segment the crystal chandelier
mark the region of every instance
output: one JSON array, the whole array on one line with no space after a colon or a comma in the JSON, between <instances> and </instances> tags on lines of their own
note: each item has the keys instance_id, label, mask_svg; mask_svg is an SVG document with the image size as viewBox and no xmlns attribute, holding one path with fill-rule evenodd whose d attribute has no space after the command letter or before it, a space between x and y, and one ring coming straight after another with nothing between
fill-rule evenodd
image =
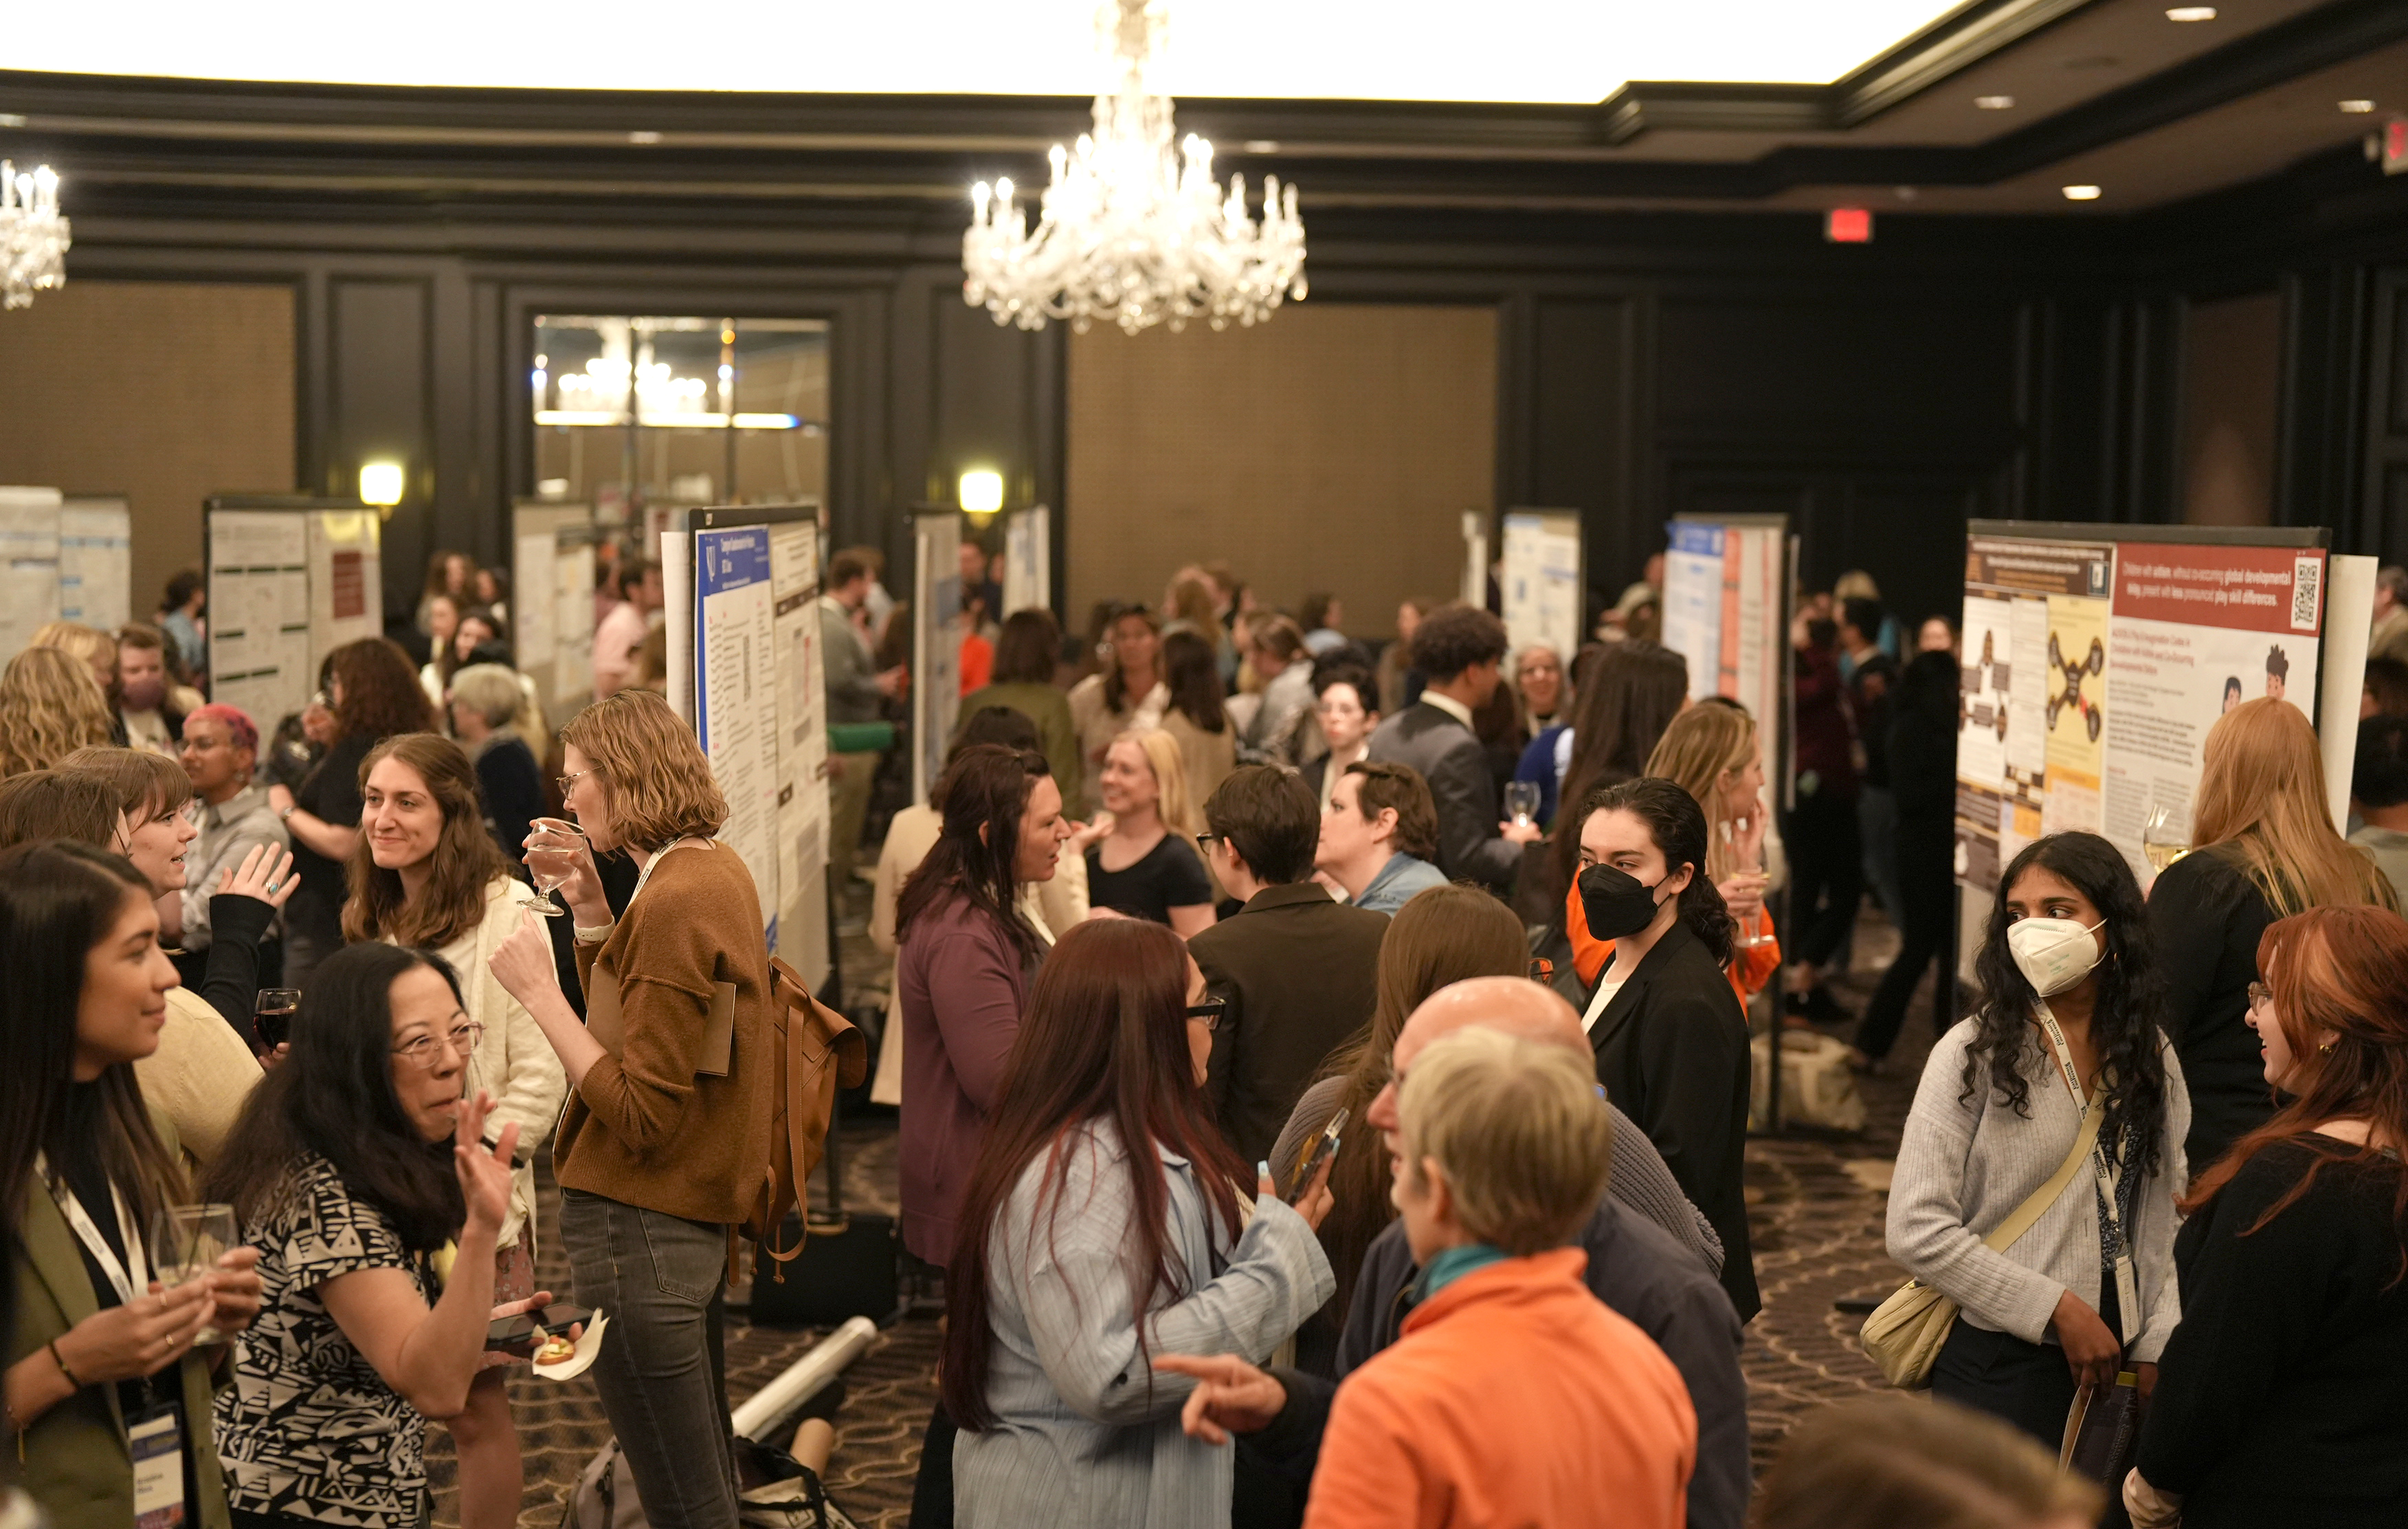
<instances>
[{"instance_id":1,"label":"crystal chandelier","mask_svg":"<svg viewBox=\"0 0 2408 1529\"><path fill-rule=\"evenodd\" d=\"M965 299L992 312L996 322L1038 330L1050 319L1068 319L1080 333L1100 317L1132 334L1166 321L1174 332L1199 316L1218 331L1233 319L1247 326L1268 318L1285 297L1306 297L1304 235L1294 189L1268 177L1260 225L1248 214L1243 176L1233 176L1225 197L1212 179L1211 144L1191 133L1173 153L1173 102L1146 87L1145 68L1160 49L1165 23L1163 0L1106 0L1096 17L1099 40L1111 58L1116 83L1093 102L1094 129L1068 151L1058 143L1051 150L1052 179L1033 234L1008 179L973 187L974 221L964 236Z\"/></svg>"},{"instance_id":2,"label":"crystal chandelier","mask_svg":"<svg viewBox=\"0 0 2408 1529\"><path fill-rule=\"evenodd\" d=\"M58 177L47 164L21 175L10 161L0 160L0 307L12 309L30 306L36 292L58 288L64 282L64 255L71 243L69 221L58 213Z\"/></svg>"}]
</instances>

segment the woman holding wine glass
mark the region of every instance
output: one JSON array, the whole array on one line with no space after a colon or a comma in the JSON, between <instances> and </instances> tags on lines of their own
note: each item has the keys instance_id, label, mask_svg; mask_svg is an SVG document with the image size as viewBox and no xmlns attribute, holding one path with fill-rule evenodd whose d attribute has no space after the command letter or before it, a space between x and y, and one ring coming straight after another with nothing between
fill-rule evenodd
<instances>
[{"instance_id":1,"label":"woman holding wine glass","mask_svg":"<svg viewBox=\"0 0 2408 1529\"><path fill-rule=\"evenodd\" d=\"M218 1350L196 1347L205 1329L239 1334L258 1313L261 1287L252 1249L236 1249L205 1276L169 1287L154 1277L143 1236L159 1211L190 1199L172 1123L145 1106L132 1064L155 1050L178 974L157 941L158 918L148 883L123 858L85 843L43 841L0 851L0 1041L11 1062L0 1074L0 1187L14 1231L7 1249L15 1294L4 1395L22 1449L19 1480L57 1529L123 1529L141 1513L180 1505L185 1524L227 1529L227 1503L211 1431L209 1366ZM136 1443L180 1462L138 1491L132 1461Z\"/></svg>"},{"instance_id":2,"label":"woman holding wine glass","mask_svg":"<svg viewBox=\"0 0 2408 1529\"><path fill-rule=\"evenodd\" d=\"M580 1304L609 1311L612 1332L591 1373L652 1522L733 1529L738 1520L724 1372L723 1281L729 1227L750 1212L770 1151L770 980L759 899L742 858L715 837L728 810L693 731L656 693L625 689L586 708L564 729L563 799L576 824L542 820L528 839L529 870L556 884L573 922L590 1023L580 1022L561 991L546 930L530 915L493 956L489 969L533 1017L559 1056L571 1090L554 1147L562 1233ZM625 911L614 920L592 857L614 851L626 853L640 872Z\"/></svg>"},{"instance_id":3,"label":"woman holding wine glass","mask_svg":"<svg viewBox=\"0 0 2408 1529\"><path fill-rule=\"evenodd\" d=\"M1675 716L1649 758L1645 774L1671 779L1696 799L1709 824L1708 873L1736 924L1735 951L1727 973L1742 1006L1748 1005L1778 968L1781 952L1764 898L1768 885L1763 847L1769 810L1764 799L1765 773L1757 726L1743 707L1730 703L1694 706Z\"/></svg>"},{"instance_id":4,"label":"woman holding wine glass","mask_svg":"<svg viewBox=\"0 0 2408 1529\"><path fill-rule=\"evenodd\" d=\"M494 954L518 927L533 899L483 825L474 769L459 745L429 732L386 738L364 761L360 841L347 870L351 893L341 915L346 942L372 940L435 951L457 973L465 1012L483 1036L466 1061L467 1087L493 1098L488 1137L515 1123L519 1147L507 1214L497 1235L493 1301L521 1301L535 1293L535 1179L533 1160L558 1117L566 1084L560 1059L523 1006L509 993L489 968ZM450 1424L459 1450L465 1529L513 1522L524 1481L520 1452L500 1370L480 1373L463 1410Z\"/></svg>"}]
</instances>

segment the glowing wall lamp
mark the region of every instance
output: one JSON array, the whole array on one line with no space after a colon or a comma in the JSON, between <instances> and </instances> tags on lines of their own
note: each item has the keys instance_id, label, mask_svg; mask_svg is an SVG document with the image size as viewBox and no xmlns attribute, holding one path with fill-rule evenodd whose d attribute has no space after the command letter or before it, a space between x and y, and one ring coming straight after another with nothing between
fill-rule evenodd
<instances>
[{"instance_id":1,"label":"glowing wall lamp","mask_svg":"<svg viewBox=\"0 0 2408 1529\"><path fill-rule=\"evenodd\" d=\"M1003 481L1000 474L992 470L977 469L962 473L958 486L958 503L963 511L975 515L991 515L1000 509L1003 496Z\"/></svg>"},{"instance_id":2,"label":"glowing wall lamp","mask_svg":"<svg viewBox=\"0 0 2408 1529\"><path fill-rule=\"evenodd\" d=\"M405 475L403 465L393 462L371 462L362 464L359 475L359 497L364 503L388 509L401 502L404 493Z\"/></svg>"}]
</instances>

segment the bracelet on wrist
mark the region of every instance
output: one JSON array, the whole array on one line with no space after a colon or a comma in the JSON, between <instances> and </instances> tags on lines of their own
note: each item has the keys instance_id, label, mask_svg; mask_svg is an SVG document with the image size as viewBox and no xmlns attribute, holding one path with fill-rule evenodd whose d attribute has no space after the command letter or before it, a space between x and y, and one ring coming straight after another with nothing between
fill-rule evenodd
<instances>
[{"instance_id":1,"label":"bracelet on wrist","mask_svg":"<svg viewBox=\"0 0 2408 1529\"><path fill-rule=\"evenodd\" d=\"M64 1359L58 1347L56 1339L51 1339L47 1345L48 1350L55 1365L73 1389L79 1392L85 1388L85 1382L79 1378Z\"/></svg>"}]
</instances>

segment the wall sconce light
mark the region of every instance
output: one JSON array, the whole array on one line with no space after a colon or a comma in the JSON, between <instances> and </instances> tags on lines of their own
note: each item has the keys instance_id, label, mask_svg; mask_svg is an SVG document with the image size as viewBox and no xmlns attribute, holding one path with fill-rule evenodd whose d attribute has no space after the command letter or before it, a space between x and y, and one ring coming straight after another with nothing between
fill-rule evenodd
<instances>
[{"instance_id":1,"label":"wall sconce light","mask_svg":"<svg viewBox=\"0 0 2408 1529\"><path fill-rule=\"evenodd\" d=\"M975 515L991 515L1001 508L1003 494L1003 481L1000 474L993 470L978 469L962 473L958 486L958 504L965 512Z\"/></svg>"},{"instance_id":2,"label":"wall sconce light","mask_svg":"<svg viewBox=\"0 0 2408 1529\"><path fill-rule=\"evenodd\" d=\"M365 504L388 508L400 503L404 495L405 475L403 465L393 462L371 462L362 464L359 475L359 497Z\"/></svg>"}]
</instances>

